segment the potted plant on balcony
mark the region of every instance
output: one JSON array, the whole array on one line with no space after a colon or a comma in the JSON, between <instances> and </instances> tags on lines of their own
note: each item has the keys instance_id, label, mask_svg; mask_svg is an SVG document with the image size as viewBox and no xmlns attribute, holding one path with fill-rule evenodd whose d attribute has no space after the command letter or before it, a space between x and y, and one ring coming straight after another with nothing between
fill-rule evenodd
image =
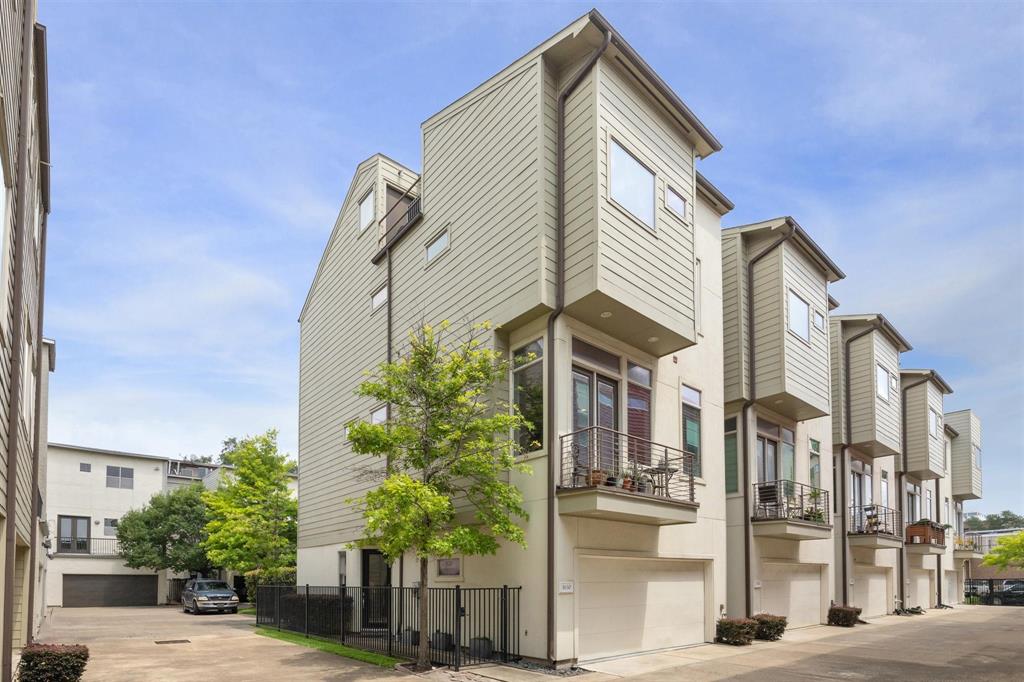
<instances>
[{"instance_id":1,"label":"potted plant on balcony","mask_svg":"<svg viewBox=\"0 0 1024 682\"><path fill-rule=\"evenodd\" d=\"M595 468L590 471L589 478L589 484L592 486L597 486L604 485L608 476L607 472L599 468Z\"/></svg>"}]
</instances>

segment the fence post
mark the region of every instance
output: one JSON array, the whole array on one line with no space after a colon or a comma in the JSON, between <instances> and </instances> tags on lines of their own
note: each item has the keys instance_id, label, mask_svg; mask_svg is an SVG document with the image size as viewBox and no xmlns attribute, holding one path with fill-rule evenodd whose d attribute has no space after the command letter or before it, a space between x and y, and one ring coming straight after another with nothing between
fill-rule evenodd
<instances>
[{"instance_id":1,"label":"fence post","mask_svg":"<svg viewBox=\"0 0 1024 682\"><path fill-rule=\"evenodd\" d=\"M461 591L460 585L456 585L454 591L455 608L454 613L455 617L454 630L454 640L453 667L455 671L459 671L460 667L461 641L462 608Z\"/></svg>"},{"instance_id":2,"label":"fence post","mask_svg":"<svg viewBox=\"0 0 1024 682\"><path fill-rule=\"evenodd\" d=\"M508 586L504 584L501 591L500 614L501 621L500 628L500 634L501 658L502 662L508 662Z\"/></svg>"},{"instance_id":3,"label":"fence post","mask_svg":"<svg viewBox=\"0 0 1024 682\"><path fill-rule=\"evenodd\" d=\"M305 586L304 611L304 633L305 637L309 638L309 585L308 582Z\"/></svg>"},{"instance_id":4,"label":"fence post","mask_svg":"<svg viewBox=\"0 0 1024 682\"><path fill-rule=\"evenodd\" d=\"M281 619L280 596L280 585L274 586L275 592L275 608L276 622L277 628L280 632L281 626Z\"/></svg>"},{"instance_id":5,"label":"fence post","mask_svg":"<svg viewBox=\"0 0 1024 682\"><path fill-rule=\"evenodd\" d=\"M346 628L345 617L345 605L347 594L347 588L345 584L342 584L340 588L341 595L340 606L341 611L340 618L341 626L340 624L341 640L343 645L345 641L345 632Z\"/></svg>"},{"instance_id":6,"label":"fence post","mask_svg":"<svg viewBox=\"0 0 1024 682\"><path fill-rule=\"evenodd\" d=\"M387 644L388 656L392 655L393 647L393 642L395 637L395 633L393 627L393 605L394 589L390 584L387 588L387 593L388 597L386 601L387 616L386 621L388 635Z\"/></svg>"}]
</instances>

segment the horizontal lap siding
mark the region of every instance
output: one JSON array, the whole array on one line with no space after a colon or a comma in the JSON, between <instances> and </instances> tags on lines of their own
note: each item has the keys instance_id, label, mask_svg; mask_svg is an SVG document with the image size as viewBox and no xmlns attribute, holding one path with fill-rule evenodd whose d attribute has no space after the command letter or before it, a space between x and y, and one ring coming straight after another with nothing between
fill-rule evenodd
<instances>
[{"instance_id":1,"label":"horizontal lap siding","mask_svg":"<svg viewBox=\"0 0 1024 682\"><path fill-rule=\"evenodd\" d=\"M873 341L876 331L866 336L862 336L849 345L850 360L849 369L850 422L852 431L849 441L859 443L874 440L876 411L875 406L875 371ZM852 327L845 330L846 339L860 331L864 327ZM840 361L842 362L844 349L840 347Z\"/></svg>"},{"instance_id":2,"label":"horizontal lap siding","mask_svg":"<svg viewBox=\"0 0 1024 682\"><path fill-rule=\"evenodd\" d=\"M829 362L828 329L818 330L813 323L814 311L827 315L827 283L825 276L800 248L789 242L782 247L785 288L792 290L811 306L810 346L792 334L784 333L785 343L785 392L825 412L829 412ZM786 314L783 319L788 320L788 293L784 291Z\"/></svg>"},{"instance_id":3,"label":"horizontal lap siding","mask_svg":"<svg viewBox=\"0 0 1024 682\"><path fill-rule=\"evenodd\" d=\"M907 390L905 395L906 403L905 411L907 417L905 426L906 430L905 439L906 445L907 467L908 471L923 471L929 468L928 456L929 450L929 443L927 402L928 381ZM915 378L909 377L908 382L917 382Z\"/></svg>"},{"instance_id":4,"label":"horizontal lap siding","mask_svg":"<svg viewBox=\"0 0 1024 682\"><path fill-rule=\"evenodd\" d=\"M943 413L944 397L942 391L932 382L928 382L927 386L928 392L928 407L936 412L940 425L938 437L929 437L929 458L931 470L944 476L949 472L945 472L945 442L944 433L941 427L941 421ZM926 412L925 417L925 424L927 429L928 416Z\"/></svg>"},{"instance_id":5,"label":"horizontal lap siding","mask_svg":"<svg viewBox=\"0 0 1024 682\"><path fill-rule=\"evenodd\" d=\"M565 209L565 249L566 301L573 302L593 291L596 286L597 239L596 230L596 182L597 172L596 149L596 97L594 72L592 70L566 102Z\"/></svg>"},{"instance_id":6,"label":"horizontal lap siding","mask_svg":"<svg viewBox=\"0 0 1024 682\"><path fill-rule=\"evenodd\" d=\"M783 376L783 354L784 310L782 278L782 251L778 248L755 264L753 276L754 320L755 384L755 392L757 396L773 395L782 391L784 387Z\"/></svg>"},{"instance_id":7,"label":"horizontal lap siding","mask_svg":"<svg viewBox=\"0 0 1024 682\"><path fill-rule=\"evenodd\" d=\"M378 249L375 225L359 233L359 201L371 187L375 187L378 216L383 216L383 177L398 181L398 169L379 157L377 161L364 165L358 172L344 206L302 321L300 333L299 448L299 541L300 547L356 539L362 524L358 510L345 501L363 494L368 486L352 474L357 469L374 463L373 459L354 456L344 438L344 424L354 419L366 419L374 406L371 401L354 395L365 371L385 360L386 318L383 308L371 313L370 296L386 279L385 265L373 266L369 260Z\"/></svg>"},{"instance_id":8,"label":"horizontal lap siding","mask_svg":"<svg viewBox=\"0 0 1024 682\"><path fill-rule=\"evenodd\" d=\"M599 271L598 286L616 297L622 297L639 312L688 338L694 338L694 247L692 222L685 224L669 213L664 201L666 184L671 184L693 207L693 148L622 69L605 58L598 63L598 193L602 197L599 224ZM637 223L608 200L608 148L612 135L656 174L655 233Z\"/></svg>"},{"instance_id":9,"label":"horizontal lap siding","mask_svg":"<svg viewBox=\"0 0 1024 682\"><path fill-rule=\"evenodd\" d=\"M845 443L845 370L843 360L844 327L841 321L836 319L829 319L829 335L831 378L831 408L833 432L833 443Z\"/></svg>"},{"instance_id":10,"label":"horizontal lap siding","mask_svg":"<svg viewBox=\"0 0 1024 682\"><path fill-rule=\"evenodd\" d=\"M981 469L974 460L973 445L981 446L981 424L977 416L969 409L944 415L944 422L957 431L959 435L952 440L951 455L952 494L956 496L965 495L982 495L981 479Z\"/></svg>"},{"instance_id":11,"label":"horizontal lap siding","mask_svg":"<svg viewBox=\"0 0 1024 682\"><path fill-rule=\"evenodd\" d=\"M723 299L724 364L724 394L726 403L747 398L747 377L743 344L745 324L742 314L742 302L746 295L743 290L744 270L742 263L742 236L735 233L722 235Z\"/></svg>"},{"instance_id":12,"label":"horizontal lap siding","mask_svg":"<svg viewBox=\"0 0 1024 682\"><path fill-rule=\"evenodd\" d=\"M886 402L872 393L875 398L875 424L876 434L874 439L898 452L901 450L901 411L899 390L890 391L890 400ZM884 367L893 375L899 378L899 352L891 342L881 333L875 332L870 335L874 340L874 361ZM872 365L871 383L873 390L875 369Z\"/></svg>"}]
</instances>

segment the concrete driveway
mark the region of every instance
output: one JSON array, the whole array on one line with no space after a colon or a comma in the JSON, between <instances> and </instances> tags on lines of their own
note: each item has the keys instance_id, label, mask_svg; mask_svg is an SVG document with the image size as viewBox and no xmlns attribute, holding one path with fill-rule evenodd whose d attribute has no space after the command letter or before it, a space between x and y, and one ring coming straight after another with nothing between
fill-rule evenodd
<instances>
[{"instance_id":1,"label":"concrete driveway","mask_svg":"<svg viewBox=\"0 0 1024 682\"><path fill-rule=\"evenodd\" d=\"M100 608L53 608L41 631L39 641L58 643L82 643L89 647L90 657L84 680L99 682L202 680L230 681L273 680L305 681L322 680L357 682L406 678L400 673L257 635L253 631L254 616L211 614L192 616L172 607L104 607ZM184 640L188 642L157 644L169 640Z\"/></svg>"}]
</instances>

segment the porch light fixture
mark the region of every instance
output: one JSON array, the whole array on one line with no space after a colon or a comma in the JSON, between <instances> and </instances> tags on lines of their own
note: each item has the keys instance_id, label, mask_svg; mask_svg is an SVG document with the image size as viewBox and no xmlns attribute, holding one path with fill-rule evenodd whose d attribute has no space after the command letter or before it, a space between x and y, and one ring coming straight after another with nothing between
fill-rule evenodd
<instances>
[{"instance_id":1,"label":"porch light fixture","mask_svg":"<svg viewBox=\"0 0 1024 682\"><path fill-rule=\"evenodd\" d=\"M648 342L651 343L655 343L659 341L659 337L655 336L652 336L648 338Z\"/></svg>"},{"instance_id":2,"label":"porch light fixture","mask_svg":"<svg viewBox=\"0 0 1024 682\"><path fill-rule=\"evenodd\" d=\"M600 312L600 317L606 319L612 317L612 313L609 311L605 311L601 313Z\"/></svg>"}]
</instances>

